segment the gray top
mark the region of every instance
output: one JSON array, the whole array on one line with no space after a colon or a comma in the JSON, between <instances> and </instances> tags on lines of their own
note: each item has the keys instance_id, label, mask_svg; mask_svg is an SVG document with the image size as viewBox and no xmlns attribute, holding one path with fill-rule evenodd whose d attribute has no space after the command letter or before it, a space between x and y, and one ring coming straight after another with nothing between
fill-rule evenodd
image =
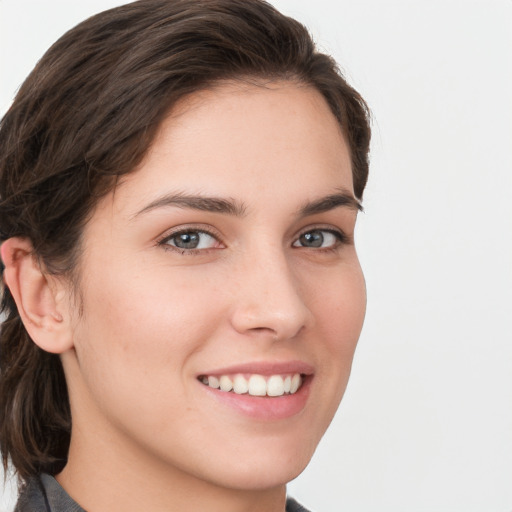
<instances>
[{"instance_id":1,"label":"gray top","mask_svg":"<svg viewBox=\"0 0 512 512\"><path fill-rule=\"evenodd\" d=\"M52 476L43 473L40 477L30 479L22 491L19 498L14 512L85 512L66 492ZM288 498L286 504L286 512L309 512L292 498Z\"/></svg>"}]
</instances>

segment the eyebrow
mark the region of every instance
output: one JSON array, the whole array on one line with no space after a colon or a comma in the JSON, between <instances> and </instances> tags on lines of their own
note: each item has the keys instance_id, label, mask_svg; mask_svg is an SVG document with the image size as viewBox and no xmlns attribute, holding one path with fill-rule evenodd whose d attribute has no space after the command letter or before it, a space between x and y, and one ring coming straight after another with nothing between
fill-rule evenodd
<instances>
[{"instance_id":1,"label":"eyebrow","mask_svg":"<svg viewBox=\"0 0 512 512\"><path fill-rule=\"evenodd\" d=\"M339 193L333 194L305 204L299 211L300 215L304 217L322 213L341 207L346 207L352 210L359 211L364 211L363 207L359 201L350 193L346 191L340 191Z\"/></svg>"},{"instance_id":2,"label":"eyebrow","mask_svg":"<svg viewBox=\"0 0 512 512\"><path fill-rule=\"evenodd\" d=\"M214 197L190 195L179 193L165 195L156 199L147 205L133 216L133 218L152 210L164 207L173 206L181 208L233 215L233 216L242 217L246 214L246 208L244 204L233 199L227 199Z\"/></svg>"},{"instance_id":3,"label":"eyebrow","mask_svg":"<svg viewBox=\"0 0 512 512\"><path fill-rule=\"evenodd\" d=\"M238 217L244 217L247 209L244 203L238 201L230 198L226 199L222 198L205 196L189 195L181 193L175 194L168 194L154 200L132 216L132 219L151 210L171 206L187 209L191 209L216 213L226 214ZM326 212L341 207L346 207L352 210L359 211L364 211L361 203L350 193L342 190L341 192L323 197L317 200L308 202L299 209L299 216L305 217Z\"/></svg>"}]
</instances>

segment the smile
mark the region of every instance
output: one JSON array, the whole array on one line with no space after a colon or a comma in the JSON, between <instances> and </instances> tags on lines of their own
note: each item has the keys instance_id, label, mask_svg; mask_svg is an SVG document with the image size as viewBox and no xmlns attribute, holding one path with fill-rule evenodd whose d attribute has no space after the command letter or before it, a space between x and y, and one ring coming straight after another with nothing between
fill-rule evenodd
<instances>
[{"instance_id":1,"label":"smile","mask_svg":"<svg viewBox=\"0 0 512 512\"><path fill-rule=\"evenodd\" d=\"M231 375L209 376L204 375L199 377L200 382L207 386L224 392L233 393L240 395L249 395L259 397L280 397L284 395L294 395L300 388L303 381L303 377L299 372L294 374L278 375L280 374L265 376L259 374L245 375L239 374Z\"/></svg>"}]
</instances>

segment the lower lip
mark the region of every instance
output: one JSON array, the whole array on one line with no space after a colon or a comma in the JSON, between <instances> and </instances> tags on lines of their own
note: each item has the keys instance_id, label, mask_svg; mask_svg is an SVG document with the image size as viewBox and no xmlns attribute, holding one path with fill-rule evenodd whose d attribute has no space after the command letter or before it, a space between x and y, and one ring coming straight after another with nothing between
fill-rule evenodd
<instances>
[{"instance_id":1,"label":"lower lip","mask_svg":"<svg viewBox=\"0 0 512 512\"><path fill-rule=\"evenodd\" d=\"M225 392L205 385L200 383L203 389L211 396L223 404L232 408L244 415L252 418L266 421L287 419L300 413L304 408L308 399L311 385L312 376L306 376L300 388L296 393L277 397L259 397L246 394L237 394L233 392Z\"/></svg>"}]
</instances>

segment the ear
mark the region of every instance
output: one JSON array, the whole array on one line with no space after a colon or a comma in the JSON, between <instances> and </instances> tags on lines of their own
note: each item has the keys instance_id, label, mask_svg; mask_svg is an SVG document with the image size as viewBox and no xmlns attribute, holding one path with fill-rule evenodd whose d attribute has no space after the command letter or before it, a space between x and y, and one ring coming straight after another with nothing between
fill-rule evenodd
<instances>
[{"instance_id":1,"label":"ear","mask_svg":"<svg viewBox=\"0 0 512 512\"><path fill-rule=\"evenodd\" d=\"M5 266L4 275L4 281L11 293L16 303L20 316L27 331L32 340L43 350L53 353L63 353L73 347L72 336L72 331L70 327L69 308L66 304L65 299L68 295L61 281L43 271L34 253L31 242L24 238L14 237L3 242L0 249L2 260Z\"/></svg>"}]
</instances>

